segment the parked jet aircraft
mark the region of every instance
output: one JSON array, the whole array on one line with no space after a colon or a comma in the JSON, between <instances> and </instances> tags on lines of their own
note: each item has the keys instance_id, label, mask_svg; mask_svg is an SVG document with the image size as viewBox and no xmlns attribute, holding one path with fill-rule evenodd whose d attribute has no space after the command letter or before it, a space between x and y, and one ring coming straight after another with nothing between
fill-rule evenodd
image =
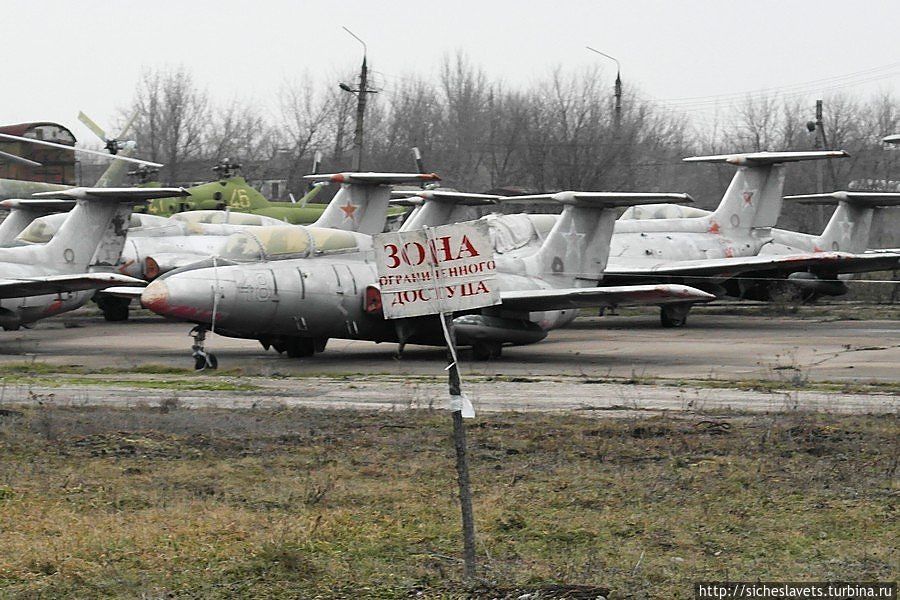
<instances>
[{"instance_id":1,"label":"parked jet aircraft","mask_svg":"<svg viewBox=\"0 0 900 600\"><path fill-rule=\"evenodd\" d=\"M116 268L119 273L148 281L167 271L216 255L221 251L229 235L250 227L284 225L276 219L245 213L232 213L225 211L202 210L180 213L168 218L136 213L131 215L131 224L119 263ZM52 239L69 215L58 213L38 217L15 238L14 244L21 245L46 244ZM119 321L128 320L130 299L104 294L101 290L94 295L94 299L107 321ZM64 204L64 200L46 201Z\"/></svg>"},{"instance_id":2,"label":"parked jet aircraft","mask_svg":"<svg viewBox=\"0 0 900 600\"><path fill-rule=\"evenodd\" d=\"M370 237L360 234L312 228L280 229L262 239L247 232L233 236L221 259L232 263L176 270L155 280L141 294L142 304L156 313L198 324L194 353L197 369L215 364L202 347L207 329L227 336L251 338L294 356L308 356L323 349L329 337L394 342L443 345L443 339L438 321L427 317L389 321L383 318ZM565 208L542 246L498 257L498 284L503 304L454 318L458 344L472 347L476 358L498 357L504 344L529 344L543 339L549 331L573 320L579 307L630 304L692 303L711 300L714 296L682 285L596 287L607 259L615 207L664 199L683 199L681 194L586 193L558 199ZM357 202L332 201L325 214L337 207L350 219L359 210L362 222L376 216L366 201L376 199L374 192L363 198L357 193ZM379 181L377 174L342 174L338 180ZM386 190L376 203L387 204ZM278 254L295 258L272 260ZM236 264L249 258L253 263Z\"/></svg>"},{"instance_id":3,"label":"parked jet aircraft","mask_svg":"<svg viewBox=\"0 0 900 600\"><path fill-rule=\"evenodd\" d=\"M118 260L124 241L132 202L184 192L178 189L76 188L60 192L50 192L77 202L58 233L50 243L43 245L0 248L0 325L5 329L14 329L43 318L71 310L81 305L94 290L117 284L141 283L133 278L110 272Z\"/></svg>"},{"instance_id":4,"label":"parked jet aircraft","mask_svg":"<svg viewBox=\"0 0 900 600\"><path fill-rule=\"evenodd\" d=\"M280 225L285 224L276 218L259 215L215 210L196 210L176 214L169 218L162 218L155 215L133 215L132 220L143 219L151 221L132 230L122 256L122 273L150 280L163 273L213 255L220 250L224 237L248 227ZM371 234L383 231L385 220L389 215L390 183L437 181L435 174L373 173L356 173L308 177L319 180L317 184L341 183L341 188L329 207L324 207L313 225L322 228L332 228ZM65 215L49 215L38 219L18 237L21 242L32 244L48 242L65 219Z\"/></svg>"},{"instance_id":5,"label":"parked jet aircraft","mask_svg":"<svg viewBox=\"0 0 900 600\"><path fill-rule=\"evenodd\" d=\"M784 255L811 252L840 251L854 253L864 253L868 248L872 223L876 208L900 205L900 194L881 192L841 192L790 196L784 198L810 204L837 204L836 209L820 235L807 234L778 228L771 229L771 242L761 248L759 255ZM781 274L785 278L771 277L772 273L755 273L750 270L728 284L730 294L737 294L743 298L765 301L782 292L786 285L806 297L845 295L847 288L842 277L838 279L822 279L807 271ZM672 218L685 217L692 218L709 216L713 212L693 207L669 204L636 207L627 210L619 220Z\"/></svg>"},{"instance_id":6,"label":"parked jet aircraft","mask_svg":"<svg viewBox=\"0 0 900 600\"><path fill-rule=\"evenodd\" d=\"M762 277L783 278L793 272L806 271L821 280L831 280L841 273L880 270L892 267L896 260L889 255L861 256L843 253L794 254L781 256L759 255L760 250L772 241L772 230L780 213L784 178L783 163L846 156L842 151L818 152L767 152L687 158L686 162L714 162L736 165L738 169L717 210L703 217L622 220L616 221L609 262L604 274L604 282L612 284L664 282L690 285L718 295L740 295L738 275L750 273ZM690 305L667 304L661 307L661 323L667 327L676 327L685 324ZM516 202L533 202L557 199L572 192L515 197Z\"/></svg>"}]
</instances>

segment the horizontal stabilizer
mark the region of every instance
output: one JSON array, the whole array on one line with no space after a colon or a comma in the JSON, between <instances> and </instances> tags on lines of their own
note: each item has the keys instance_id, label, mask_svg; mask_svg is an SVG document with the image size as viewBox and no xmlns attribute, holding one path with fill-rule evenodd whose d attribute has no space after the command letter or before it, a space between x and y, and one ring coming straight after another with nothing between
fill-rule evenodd
<instances>
[{"instance_id":1,"label":"horizontal stabilizer","mask_svg":"<svg viewBox=\"0 0 900 600\"><path fill-rule=\"evenodd\" d=\"M657 285L633 285L579 288L535 290L501 292L502 308L511 310L532 311L557 310L606 306L635 305L658 305L671 303L706 302L713 300L716 296L688 286L672 284L661 284Z\"/></svg>"},{"instance_id":2,"label":"horizontal stabilizer","mask_svg":"<svg viewBox=\"0 0 900 600\"><path fill-rule=\"evenodd\" d=\"M885 143L891 143L896 144L900 143L900 134L892 134L881 139Z\"/></svg>"},{"instance_id":3,"label":"horizontal stabilizer","mask_svg":"<svg viewBox=\"0 0 900 600\"><path fill-rule=\"evenodd\" d=\"M418 183L430 181L440 181L440 177L433 173L382 173L360 172L346 172L344 173L322 174L307 175L303 178L308 181L322 181L336 183L371 185L394 185L412 183Z\"/></svg>"},{"instance_id":4,"label":"horizontal stabilizer","mask_svg":"<svg viewBox=\"0 0 900 600\"><path fill-rule=\"evenodd\" d=\"M11 298L80 291L95 289L102 289L116 285L140 285L144 283L142 280L120 274L110 273L82 273L18 279L6 279L0 280L0 298Z\"/></svg>"},{"instance_id":5,"label":"horizontal stabilizer","mask_svg":"<svg viewBox=\"0 0 900 600\"><path fill-rule=\"evenodd\" d=\"M858 192L838 191L830 193L785 196L785 200L795 200L805 204L817 204L832 205L842 202L865 208L900 206L900 193L876 192Z\"/></svg>"},{"instance_id":6,"label":"horizontal stabilizer","mask_svg":"<svg viewBox=\"0 0 900 600\"><path fill-rule=\"evenodd\" d=\"M48 214L67 211L74 207L75 201L70 199L66 200L56 199L11 199L0 202L0 207L10 210L21 210L34 213L43 214Z\"/></svg>"},{"instance_id":7,"label":"horizontal stabilizer","mask_svg":"<svg viewBox=\"0 0 900 600\"><path fill-rule=\"evenodd\" d=\"M689 194L679 193L632 192L586 192L564 191L552 194L541 194L520 196L504 197L498 201L504 204L512 204L557 203L585 207L608 208L657 203L661 201L678 202L694 202L693 198Z\"/></svg>"},{"instance_id":8,"label":"horizontal stabilizer","mask_svg":"<svg viewBox=\"0 0 900 600\"><path fill-rule=\"evenodd\" d=\"M136 202L147 201L159 198L179 197L190 196L190 192L181 187L165 188L99 188L77 187L65 190L37 193L32 196L37 198L78 199L91 200L110 199L125 202Z\"/></svg>"},{"instance_id":9,"label":"horizontal stabilizer","mask_svg":"<svg viewBox=\"0 0 900 600\"><path fill-rule=\"evenodd\" d=\"M498 195L470 193L444 190L391 190L392 204L417 206L426 200L431 201L444 202L462 206L482 206L493 205L506 197Z\"/></svg>"},{"instance_id":10,"label":"horizontal stabilizer","mask_svg":"<svg viewBox=\"0 0 900 600\"><path fill-rule=\"evenodd\" d=\"M767 151L748 153L740 153L723 155L697 156L684 158L682 162L694 162L725 163L740 166L758 167L789 162L849 157L848 153L842 150L832 151L799 151L771 152Z\"/></svg>"}]
</instances>

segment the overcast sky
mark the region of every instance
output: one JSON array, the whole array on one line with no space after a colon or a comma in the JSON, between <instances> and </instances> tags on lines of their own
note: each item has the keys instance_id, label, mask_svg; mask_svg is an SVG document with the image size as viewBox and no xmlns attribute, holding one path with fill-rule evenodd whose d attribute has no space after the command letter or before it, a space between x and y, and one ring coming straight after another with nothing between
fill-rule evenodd
<instances>
[{"instance_id":1,"label":"overcast sky","mask_svg":"<svg viewBox=\"0 0 900 600\"><path fill-rule=\"evenodd\" d=\"M5 54L0 101L0 124L49 119L71 127L81 142L90 142L90 135L75 119L81 109L103 125L114 122L119 109L129 104L142 67L185 66L214 99L243 98L268 106L281 85L306 73L325 85L336 84L337 73L358 67L362 47L340 28L344 24L367 42L370 67L386 92L408 74L434 75L443 56L462 50L489 75L512 86L525 85L560 66L576 70L600 63L612 79L615 64L584 49L589 44L619 59L626 90L638 86L646 97L681 107L700 120L707 118L715 99L768 88L783 95L816 97L839 90L863 95L883 90L900 92L900 1L759 0L735 2L724 0L514 1L510 0L394 1L259 0L255 1L0 0Z\"/></svg>"}]
</instances>

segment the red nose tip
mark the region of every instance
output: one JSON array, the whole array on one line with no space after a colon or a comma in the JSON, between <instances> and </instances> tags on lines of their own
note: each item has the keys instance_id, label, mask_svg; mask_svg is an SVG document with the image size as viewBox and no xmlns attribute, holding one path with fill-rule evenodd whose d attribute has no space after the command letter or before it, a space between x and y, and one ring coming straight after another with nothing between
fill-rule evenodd
<instances>
[{"instance_id":1,"label":"red nose tip","mask_svg":"<svg viewBox=\"0 0 900 600\"><path fill-rule=\"evenodd\" d=\"M169 306L169 293L168 288L165 282L161 280L157 280L150 283L144 290L141 295L141 302L142 306L158 314L166 314Z\"/></svg>"}]
</instances>

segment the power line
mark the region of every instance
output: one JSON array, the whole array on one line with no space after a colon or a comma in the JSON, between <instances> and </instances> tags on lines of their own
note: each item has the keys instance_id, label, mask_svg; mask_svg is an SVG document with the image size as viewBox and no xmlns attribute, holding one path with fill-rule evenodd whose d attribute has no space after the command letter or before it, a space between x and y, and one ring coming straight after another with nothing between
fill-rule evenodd
<instances>
[{"instance_id":1,"label":"power line","mask_svg":"<svg viewBox=\"0 0 900 600\"><path fill-rule=\"evenodd\" d=\"M662 99L655 99L656 102L672 105L689 105L713 103L729 99L740 99L748 96L763 95L771 93L778 95L785 93L802 91L804 93L818 91L823 84L830 87L845 81L847 85L855 83L855 79L866 76L866 81L879 71L892 71L900 69L900 61L851 73L813 80L805 82L747 91L713 95ZM889 72L876 77L885 78L895 74Z\"/></svg>"}]
</instances>

